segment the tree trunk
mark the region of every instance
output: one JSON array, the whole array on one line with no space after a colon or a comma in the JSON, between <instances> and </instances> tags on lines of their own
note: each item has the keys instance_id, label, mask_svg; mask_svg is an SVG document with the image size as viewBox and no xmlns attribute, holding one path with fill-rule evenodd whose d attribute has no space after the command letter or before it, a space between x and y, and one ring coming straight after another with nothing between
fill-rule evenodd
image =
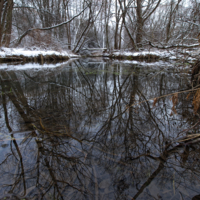
<instances>
[{"instance_id":1,"label":"tree trunk","mask_svg":"<svg viewBox=\"0 0 200 200\"><path fill-rule=\"evenodd\" d=\"M3 34L2 35L3 29L3 23L2 25L3 21L2 23L3 8L4 0L1 0L0 3L0 48L2 44L2 36Z\"/></svg>"},{"instance_id":2,"label":"tree trunk","mask_svg":"<svg viewBox=\"0 0 200 200\"><path fill-rule=\"evenodd\" d=\"M122 12L122 24L124 24L124 25L129 37L132 44L133 49L136 50L137 50L137 46L136 45L133 37L128 28L127 23L126 25L126 20L127 9L124 4L124 8L123 9L122 2L119 0L118 1L120 5L120 8Z\"/></svg>"},{"instance_id":3,"label":"tree trunk","mask_svg":"<svg viewBox=\"0 0 200 200\"><path fill-rule=\"evenodd\" d=\"M4 29L2 30L3 34L3 39L2 44L7 47L9 46L11 38L12 22L12 16L13 4L14 6L13 0L7 0L6 13L6 18L5 16L6 23Z\"/></svg>"},{"instance_id":4,"label":"tree trunk","mask_svg":"<svg viewBox=\"0 0 200 200\"><path fill-rule=\"evenodd\" d=\"M142 10L142 4L141 0L137 0L137 10L136 8L137 16L137 27L136 38L136 42L138 47L141 47L142 38L143 30L143 25Z\"/></svg>"},{"instance_id":5,"label":"tree trunk","mask_svg":"<svg viewBox=\"0 0 200 200\"><path fill-rule=\"evenodd\" d=\"M118 49L118 34L119 22L119 18L117 8L117 0L115 2L115 21L116 19L115 28L114 43L114 49Z\"/></svg>"},{"instance_id":6,"label":"tree trunk","mask_svg":"<svg viewBox=\"0 0 200 200\"><path fill-rule=\"evenodd\" d=\"M169 20L167 24L166 31L166 43L168 43L170 38L171 23L172 21L173 8L173 4L174 4L173 0L172 0L170 6Z\"/></svg>"}]
</instances>

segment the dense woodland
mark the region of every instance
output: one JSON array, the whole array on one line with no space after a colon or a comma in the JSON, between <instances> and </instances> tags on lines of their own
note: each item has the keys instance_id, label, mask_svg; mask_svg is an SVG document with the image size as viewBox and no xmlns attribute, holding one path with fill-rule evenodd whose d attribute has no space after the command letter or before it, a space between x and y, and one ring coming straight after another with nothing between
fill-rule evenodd
<instances>
[{"instance_id":1,"label":"dense woodland","mask_svg":"<svg viewBox=\"0 0 200 200\"><path fill-rule=\"evenodd\" d=\"M198 38L200 23L200 3L196 0L0 0L0 47L26 47L31 48L35 47L71 50L77 52L84 48L130 49L137 50L145 48L149 45L164 48L175 46L194 46L198 44Z\"/></svg>"}]
</instances>

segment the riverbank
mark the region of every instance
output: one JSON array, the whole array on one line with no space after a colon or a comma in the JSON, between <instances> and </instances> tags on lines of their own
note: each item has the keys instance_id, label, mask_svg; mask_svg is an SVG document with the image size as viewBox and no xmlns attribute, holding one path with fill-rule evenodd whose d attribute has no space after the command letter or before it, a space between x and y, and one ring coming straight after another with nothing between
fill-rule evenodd
<instances>
[{"instance_id":1,"label":"riverbank","mask_svg":"<svg viewBox=\"0 0 200 200\"><path fill-rule=\"evenodd\" d=\"M184 51L176 50L159 50L153 49L155 50L146 50L138 52L128 51L114 51L110 53L105 53L105 56L107 56L112 59L125 60L129 60L146 61L153 62L161 60L167 61L171 60L175 60L190 61L196 60L196 54L193 54L193 51L189 51L185 50Z\"/></svg>"},{"instance_id":2,"label":"riverbank","mask_svg":"<svg viewBox=\"0 0 200 200\"><path fill-rule=\"evenodd\" d=\"M57 51L45 50L35 49L17 48L1 48L0 51L0 63L13 62L37 62L42 63L47 62L66 61L72 58L77 58L80 56L72 53L73 52L65 51Z\"/></svg>"},{"instance_id":3,"label":"riverbank","mask_svg":"<svg viewBox=\"0 0 200 200\"><path fill-rule=\"evenodd\" d=\"M72 58L87 57L106 57L111 59L124 60L132 60L150 62L155 62L160 60L167 61L172 60L176 60L186 62L192 62L197 59L196 54L192 53L196 51L190 51L184 50L185 51L173 50L146 50L137 52L129 51L121 51L123 50L119 51L113 50L115 51L103 52L101 48L97 54L95 49L95 55L91 52L90 54L80 55L75 54L70 51L66 51L62 50L60 51L44 50L33 48L1 48L0 51L0 63L19 62L24 62L22 63L31 62L37 62L42 64L45 63L50 63L55 62L66 61Z\"/></svg>"}]
</instances>

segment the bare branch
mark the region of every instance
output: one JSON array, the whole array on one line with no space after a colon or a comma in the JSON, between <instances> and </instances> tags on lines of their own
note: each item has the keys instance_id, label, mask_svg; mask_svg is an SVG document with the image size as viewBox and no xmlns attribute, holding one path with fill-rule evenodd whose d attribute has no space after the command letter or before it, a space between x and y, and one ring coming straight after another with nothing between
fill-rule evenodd
<instances>
[{"instance_id":1,"label":"bare branch","mask_svg":"<svg viewBox=\"0 0 200 200\"><path fill-rule=\"evenodd\" d=\"M184 20L176 19L177 21L184 22L191 24L192 24L199 27L200 29L200 24L195 23L191 21L186 20L188 21Z\"/></svg>"},{"instance_id":2,"label":"bare branch","mask_svg":"<svg viewBox=\"0 0 200 200\"><path fill-rule=\"evenodd\" d=\"M143 19L143 24L151 15L158 7L161 1L161 0L158 1L158 2L152 11Z\"/></svg>"},{"instance_id":3,"label":"bare branch","mask_svg":"<svg viewBox=\"0 0 200 200\"><path fill-rule=\"evenodd\" d=\"M199 47L199 44L187 45L178 45L164 46L165 45L161 46L158 46L154 45L149 41L148 41L150 46L155 47L153 48L163 49L178 48L192 48Z\"/></svg>"},{"instance_id":4,"label":"bare branch","mask_svg":"<svg viewBox=\"0 0 200 200\"><path fill-rule=\"evenodd\" d=\"M67 21L61 23L54 26L43 28L34 28L30 29L25 32L20 36L16 45L14 46L18 46L21 42L24 37L29 33L32 31L39 30L45 31L46 30L51 30L59 27L69 23L84 12L88 7L85 7L82 11Z\"/></svg>"}]
</instances>

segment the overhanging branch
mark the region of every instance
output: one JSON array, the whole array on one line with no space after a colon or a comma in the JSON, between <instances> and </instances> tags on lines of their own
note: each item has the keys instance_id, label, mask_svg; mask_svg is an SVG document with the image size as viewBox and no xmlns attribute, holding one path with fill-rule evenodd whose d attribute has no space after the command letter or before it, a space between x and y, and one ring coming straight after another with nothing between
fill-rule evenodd
<instances>
[{"instance_id":1,"label":"overhanging branch","mask_svg":"<svg viewBox=\"0 0 200 200\"><path fill-rule=\"evenodd\" d=\"M85 7L82 11L67 21L61 23L50 27L42 28L33 28L28 30L21 35L18 40L15 46L17 46L21 43L22 39L32 31L39 30L45 31L46 30L51 30L59 27L69 23L84 12L88 7Z\"/></svg>"}]
</instances>

